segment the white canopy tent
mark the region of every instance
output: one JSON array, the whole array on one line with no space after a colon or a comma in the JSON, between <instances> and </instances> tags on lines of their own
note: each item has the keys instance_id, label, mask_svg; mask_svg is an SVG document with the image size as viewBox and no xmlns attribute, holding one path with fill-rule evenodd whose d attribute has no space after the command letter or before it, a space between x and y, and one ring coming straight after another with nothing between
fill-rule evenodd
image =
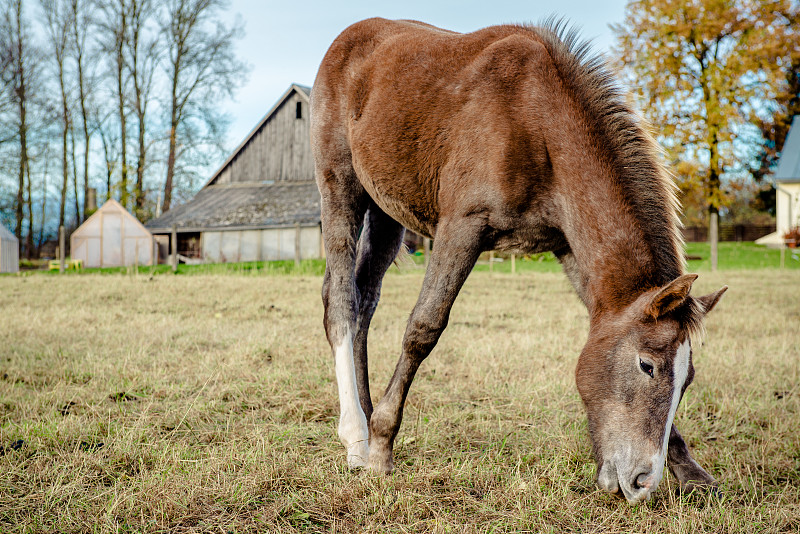
<instances>
[{"instance_id":1,"label":"white canopy tent","mask_svg":"<svg viewBox=\"0 0 800 534\"><path fill-rule=\"evenodd\" d=\"M0 273L16 273L19 269L19 243L15 235L5 228L4 226L0 225Z\"/></svg>"},{"instance_id":2,"label":"white canopy tent","mask_svg":"<svg viewBox=\"0 0 800 534\"><path fill-rule=\"evenodd\" d=\"M81 259L84 267L110 267L154 264L154 242L153 235L131 214L120 205L116 200L110 199L71 235L71 259Z\"/></svg>"}]
</instances>

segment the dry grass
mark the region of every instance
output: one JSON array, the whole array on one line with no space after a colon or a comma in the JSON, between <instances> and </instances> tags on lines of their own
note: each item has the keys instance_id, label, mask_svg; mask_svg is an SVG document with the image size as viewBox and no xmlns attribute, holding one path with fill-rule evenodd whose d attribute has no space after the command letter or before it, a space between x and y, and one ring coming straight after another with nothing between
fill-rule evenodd
<instances>
[{"instance_id":1,"label":"dry grass","mask_svg":"<svg viewBox=\"0 0 800 534\"><path fill-rule=\"evenodd\" d=\"M573 370L587 330L587 314L561 274L527 273L514 276L473 272L455 307L448 330L413 385L397 446L395 475L380 477L346 471L344 450L335 437L337 402L332 363L322 330L319 277L213 276L0 277L0 532L240 532L244 531L303 532L797 532L800 527L800 292L800 272L761 271L703 274L697 285L705 293L726 282L732 289L709 319L706 346L694 352L697 377L680 409L677 422L701 463L722 481L722 499L682 498L673 493L675 481L666 477L652 502L634 507L596 490L583 410L574 385ZM421 282L421 273L389 275L371 335L373 389L379 396L396 360L406 319Z\"/></svg>"}]
</instances>

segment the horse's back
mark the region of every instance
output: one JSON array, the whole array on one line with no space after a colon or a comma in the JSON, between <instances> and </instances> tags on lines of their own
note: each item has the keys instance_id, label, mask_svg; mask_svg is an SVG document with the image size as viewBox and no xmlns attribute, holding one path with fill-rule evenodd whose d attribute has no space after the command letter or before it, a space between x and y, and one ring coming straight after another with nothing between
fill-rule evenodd
<instances>
[{"instance_id":1,"label":"horse's back","mask_svg":"<svg viewBox=\"0 0 800 534\"><path fill-rule=\"evenodd\" d=\"M529 205L531 198L509 198L519 193L502 184L509 182L509 158L528 171L547 164L536 160L542 140L532 139L522 124L533 109L528 91L531 76L548 70L531 68L548 63L547 53L532 31L520 26L495 26L467 34L446 31L420 22L370 19L349 26L333 43L322 62L313 90L312 128L315 150L349 157L359 181L381 208L411 229L427 235L433 234L444 202L473 203L464 210L485 209L481 204L488 198L500 199L507 204ZM464 181L478 175L488 181L480 187L464 187ZM486 195L487 186L499 189L500 195Z\"/></svg>"}]
</instances>

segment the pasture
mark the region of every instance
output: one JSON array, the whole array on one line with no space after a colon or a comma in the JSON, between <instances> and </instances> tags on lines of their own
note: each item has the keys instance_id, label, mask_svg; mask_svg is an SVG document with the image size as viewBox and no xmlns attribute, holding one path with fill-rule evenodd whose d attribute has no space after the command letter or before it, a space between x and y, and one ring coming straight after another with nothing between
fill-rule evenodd
<instances>
[{"instance_id":1,"label":"pasture","mask_svg":"<svg viewBox=\"0 0 800 534\"><path fill-rule=\"evenodd\" d=\"M675 420L698 461L721 482L721 497L675 495L675 480L666 475L652 501L634 507L596 488L583 407L574 384L574 367L588 331L588 315L562 273L524 270L516 274L473 272L456 302L448 327L411 389L395 451L396 472L386 477L347 471L344 451L335 434L338 405L332 358L322 329L321 276L312 274L263 276L240 272L178 276L166 274L0 277L0 532L676 532L798 532L800 521L800 271L767 269L702 272L693 294L705 294L727 283L731 289L708 318L705 345L694 349L696 375ZM391 268L370 334L371 378L376 401L394 368L407 318L422 280L422 270L411 265Z\"/></svg>"}]
</instances>

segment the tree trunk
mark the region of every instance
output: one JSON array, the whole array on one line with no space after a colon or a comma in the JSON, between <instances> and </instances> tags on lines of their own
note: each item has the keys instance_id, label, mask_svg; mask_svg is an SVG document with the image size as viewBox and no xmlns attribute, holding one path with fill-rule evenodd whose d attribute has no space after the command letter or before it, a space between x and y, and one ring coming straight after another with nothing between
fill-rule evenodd
<instances>
[{"instance_id":1,"label":"tree trunk","mask_svg":"<svg viewBox=\"0 0 800 534\"><path fill-rule=\"evenodd\" d=\"M117 78L118 82L117 88L118 92L118 111L120 124L121 142L121 151L120 155L121 163L120 194L120 203L127 209L128 198L127 183L127 168L126 153L127 149L126 122L126 118L124 106L124 98L122 77L123 75L122 71L123 59L120 52L118 60L118 74Z\"/></svg>"},{"instance_id":2,"label":"tree trunk","mask_svg":"<svg viewBox=\"0 0 800 534\"><path fill-rule=\"evenodd\" d=\"M142 112L137 112L138 118L138 147L137 176L135 188L135 212L138 218L142 221L145 200L143 183L144 171L146 160L145 131L145 116ZM139 102L139 97L137 94L137 108L141 105Z\"/></svg>"},{"instance_id":3,"label":"tree trunk","mask_svg":"<svg viewBox=\"0 0 800 534\"><path fill-rule=\"evenodd\" d=\"M90 146L90 135L88 123L88 115L86 106L85 82L82 62L83 60L82 51L79 51L77 58L78 77L79 85L79 93L83 131L84 143L83 174L83 190L84 194L83 201L83 218L86 218L87 199L89 186L89 168Z\"/></svg>"},{"instance_id":4,"label":"tree trunk","mask_svg":"<svg viewBox=\"0 0 800 534\"><path fill-rule=\"evenodd\" d=\"M22 228L24 217L23 207L24 203L25 174L28 163L27 138L27 93L24 56L22 18L22 5L20 0L15 6L16 55L14 68L17 80L15 91L15 95L17 99L19 116L19 123L18 130L20 146L20 155L17 196L16 201L16 217L15 234L18 240L22 241Z\"/></svg>"},{"instance_id":5,"label":"tree trunk","mask_svg":"<svg viewBox=\"0 0 800 534\"><path fill-rule=\"evenodd\" d=\"M27 136L26 107L24 85L21 83L18 89L18 104L20 124L19 127L20 149L19 178L16 207L16 219L15 234L18 240L22 241L22 228L24 216L23 208L24 204L25 176L27 165L28 156L27 149Z\"/></svg>"},{"instance_id":6,"label":"tree trunk","mask_svg":"<svg viewBox=\"0 0 800 534\"><path fill-rule=\"evenodd\" d=\"M718 267L718 210L714 207L709 207L709 230L710 252L711 271L716 271Z\"/></svg>"},{"instance_id":7,"label":"tree trunk","mask_svg":"<svg viewBox=\"0 0 800 534\"><path fill-rule=\"evenodd\" d=\"M73 181L74 205L76 220L76 227L82 223L83 219L81 207L78 192L78 178L76 158L75 142L74 129L70 127L71 157Z\"/></svg>"},{"instance_id":8,"label":"tree trunk","mask_svg":"<svg viewBox=\"0 0 800 534\"><path fill-rule=\"evenodd\" d=\"M47 182L49 162L49 154L46 150L45 155L45 166L42 181L42 191L41 214L41 220L37 245L37 257L40 257L41 248L44 241L44 231L46 220L46 211L47 189Z\"/></svg>"},{"instance_id":9,"label":"tree trunk","mask_svg":"<svg viewBox=\"0 0 800 534\"><path fill-rule=\"evenodd\" d=\"M69 129L68 114L66 99L66 95L63 88L63 78L62 81L63 114L62 119L64 121L62 133L62 184L60 193L59 226L65 226L66 197L68 186L69 171L68 158L68 133Z\"/></svg>"},{"instance_id":10,"label":"tree trunk","mask_svg":"<svg viewBox=\"0 0 800 534\"><path fill-rule=\"evenodd\" d=\"M34 222L32 206L32 188L29 164L26 164L27 186L27 203L29 224L26 239L26 257L28 260L32 259L34 246L33 245Z\"/></svg>"},{"instance_id":11,"label":"tree trunk","mask_svg":"<svg viewBox=\"0 0 800 534\"><path fill-rule=\"evenodd\" d=\"M178 94L177 94L181 69L181 59L182 51L179 50L176 54L176 58L173 67L171 83L171 100L170 119L169 142L169 148L167 164L167 172L164 190L164 199L162 208L162 212L166 212L170 209L172 194L174 174L174 169L176 161L177 137L177 128L179 120L179 109Z\"/></svg>"},{"instance_id":12,"label":"tree trunk","mask_svg":"<svg viewBox=\"0 0 800 534\"><path fill-rule=\"evenodd\" d=\"M164 199L162 207L162 212L167 212L170 208L172 192L175 161L176 144L175 125L170 129L169 142L169 150L167 164L167 173L164 190Z\"/></svg>"},{"instance_id":13,"label":"tree trunk","mask_svg":"<svg viewBox=\"0 0 800 534\"><path fill-rule=\"evenodd\" d=\"M125 59L123 54L125 39L125 34L127 22L125 2L120 2L120 18L116 46L116 65L118 108L118 113L120 125L121 143L121 151L120 155L121 167L120 190L120 202L126 210L128 206L127 173L128 173L127 162L127 135L123 80Z\"/></svg>"}]
</instances>

